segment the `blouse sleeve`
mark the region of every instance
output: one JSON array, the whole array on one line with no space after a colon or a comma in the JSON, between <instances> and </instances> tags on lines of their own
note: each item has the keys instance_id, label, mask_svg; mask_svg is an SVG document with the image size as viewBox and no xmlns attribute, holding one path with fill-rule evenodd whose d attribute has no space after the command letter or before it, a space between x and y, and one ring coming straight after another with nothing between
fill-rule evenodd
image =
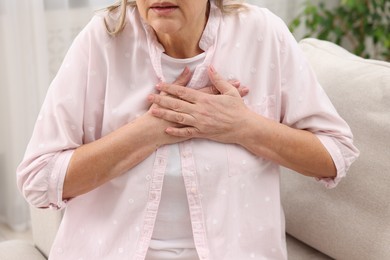
<instances>
[{"instance_id":1,"label":"blouse sleeve","mask_svg":"<svg viewBox=\"0 0 390 260\"><path fill-rule=\"evenodd\" d=\"M36 122L31 139L29 143L23 160L17 169L17 183L19 188L26 199L31 205L42 208L51 207L58 209L65 207L65 202L62 197L63 184L70 159L75 149L83 144L83 139L84 133L83 124L86 82L88 77L88 50L89 40L86 32L88 25L75 39L66 56L56 76L50 86Z\"/></svg>"},{"instance_id":2,"label":"blouse sleeve","mask_svg":"<svg viewBox=\"0 0 390 260\"><path fill-rule=\"evenodd\" d=\"M279 20L280 31L277 37L279 40L281 53L280 58L282 84L281 91L281 123L297 129L301 129L309 131L316 135L327 150L331 156L337 169L337 176L333 178L316 179L329 188L334 188L345 175L353 161L358 157L359 153L358 149L353 144L353 136L350 128L346 122L341 118L325 92L318 82L315 74L296 41L283 22Z\"/></svg>"}]
</instances>

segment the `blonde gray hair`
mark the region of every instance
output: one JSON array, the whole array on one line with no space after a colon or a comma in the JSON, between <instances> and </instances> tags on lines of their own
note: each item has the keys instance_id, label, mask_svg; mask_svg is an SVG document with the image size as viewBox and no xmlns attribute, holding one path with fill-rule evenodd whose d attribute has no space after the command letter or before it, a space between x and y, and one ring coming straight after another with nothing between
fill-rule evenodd
<instances>
[{"instance_id":1,"label":"blonde gray hair","mask_svg":"<svg viewBox=\"0 0 390 260\"><path fill-rule=\"evenodd\" d=\"M127 6L136 6L136 0L118 0L117 3L106 8L109 12L119 11L119 19L113 27L109 26L107 21L105 18L105 24L107 31L110 35L115 36L119 34L124 28L126 24L126 10ZM243 8L242 4L243 0L214 0L217 7L224 13L230 13L235 12Z\"/></svg>"}]
</instances>

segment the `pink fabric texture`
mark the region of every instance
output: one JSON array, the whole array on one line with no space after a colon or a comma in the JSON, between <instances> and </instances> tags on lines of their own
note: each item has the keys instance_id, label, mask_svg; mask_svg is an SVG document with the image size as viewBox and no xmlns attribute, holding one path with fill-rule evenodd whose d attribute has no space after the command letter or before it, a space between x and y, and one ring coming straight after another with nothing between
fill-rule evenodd
<instances>
[{"instance_id":1,"label":"pink fabric texture","mask_svg":"<svg viewBox=\"0 0 390 260\"><path fill-rule=\"evenodd\" d=\"M24 159L18 169L17 178L19 187L28 201L37 207L65 208L65 214L50 255L52 260L87 259L145 259L157 214L168 156L166 147L162 147L138 165L121 176L86 194L66 202L62 200L62 188L68 164L74 150L81 145L92 142L130 122L148 110L147 95L155 91L155 84L164 79L161 68L161 55L164 50L157 40L152 29L142 22L135 8L129 7L127 13L128 20L124 32L117 37L111 37L106 33L103 20L105 13L96 15L75 40L49 90L38 119ZM331 187L336 185L358 153L352 142L352 134L347 124L339 116L319 84L294 39L282 21L265 9L247 5L248 9L237 14L224 15L212 4L209 19L199 46L206 52L206 59L195 71L188 87L199 88L208 84L207 68L211 65L227 79L239 79L242 85L250 87L250 93L244 99L249 108L264 116L295 128L308 130L316 134L334 159L339 175L335 180L321 180ZM286 259L284 216L280 205L279 184L279 165L255 156L239 146L197 139L180 143L181 165L189 204L194 240L199 257L203 260L238 259Z\"/></svg>"}]
</instances>

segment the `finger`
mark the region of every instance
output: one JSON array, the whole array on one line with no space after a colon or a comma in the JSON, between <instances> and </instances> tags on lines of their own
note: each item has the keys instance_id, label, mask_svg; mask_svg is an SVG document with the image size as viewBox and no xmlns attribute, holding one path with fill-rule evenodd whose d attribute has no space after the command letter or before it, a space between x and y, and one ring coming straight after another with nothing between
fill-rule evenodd
<instances>
[{"instance_id":1,"label":"finger","mask_svg":"<svg viewBox=\"0 0 390 260\"><path fill-rule=\"evenodd\" d=\"M191 108L192 104L183 100L167 95L150 94L148 97L148 101L157 105L160 107L171 110L179 112L187 113L191 113L192 109ZM181 88L183 87L178 87Z\"/></svg>"},{"instance_id":2,"label":"finger","mask_svg":"<svg viewBox=\"0 0 390 260\"><path fill-rule=\"evenodd\" d=\"M249 94L249 88L245 87L241 87L237 88L237 89L241 97L243 97Z\"/></svg>"},{"instance_id":3,"label":"finger","mask_svg":"<svg viewBox=\"0 0 390 260\"><path fill-rule=\"evenodd\" d=\"M185 113L181 113L171 110L160 108L153 108L151 112L154 117L160 118L165 120L182 126L186 125L187 126L191 126L195 124L196 122L195 118L191 115Z\"/></svg>"},{"instance_id":4,"label":"finger","mask_svg":"<svg viewBox=\"0 0 390 260\"><path fill-rule=\"evenodd\" d=\"M212 85L208 86L207 86L203 88L197 90L203 93L208 94L218 95L221 93L217 90L219 89L214 88L216 87Z\"/></svg>"},{"instance_id":5,"label":"finger","mask_svg":"<svg viewBox=\"0 0 390 260\"><path fill-rule=\"evenodd\" d=\"M190 69L186 66L183 71L178 77L172 84L183 86L186 86L190 80L191 78L192 73L191 73Z\"/></svg>"},{"instance_id":6,"label":"finger","mask_svg":"<svg viewBox=\"0 0 390 260\"><path fill-rule=\"evenodd\" d=\"M236 88L232 86L229 82L224 79L218 74L213 66L210 66L208 71L209 77L212 83L218 91L222 94L234 96L238 96L240 95Z\"/></svg>"},{"instance_id":7,"label":"finger","mask_svg":"<svg viewBox=\"0 0 390 260\"><path fill-rule=\"evenodd\" d=\"M183 86L186 86L190 80L192 75L192 74L189 68L186 66L180 75L176 79L172 84ZM168 95L168 94L162 91L160 91L160 94L163 95ZM162 84L162 82L160 82L156 85L161 84Z\"/></svg>"},{"instance_id":8,"label":"finger","mask_svg":"<svg viewBox=\"0 0 390 260\"><path fill-rule=\"evenodd\" d=\"M211 86L207 86L203 88L197 90L203 93L217 95L221 94L217 88L213 85L209 85ZM238 89L240 87L238 86L234 86Z\"/></svg>"},{"instance_id":9,"label":"finger","mask_svg":"<svg viewBox=\"0 0 390 260\"><path fill-rule=\"evenodd\" d=\"M229 80L228 82L237 89L241 97L242 97L246 96L249 92L249 88L243 86L242 87L240 82L236 80ZM209 86L207 86L198 90L199 91L203 93L216 95L221 94L215 86L211 85Z\"/></svg>"},{"instance_id":10,"label":"finger","mask_svg":"<svg viewBox=\"0 0 390 260\"><path fill-rule=\"evenodd\" d=\"M165 132L170 135L173 136L180 137L193 138L200 137L200 134L198 129L193 127L186 127L180 128L168 127Z\"/></svg>"},{"instance_id":11,"label":"finger","mask_svg":"<svg viewBox=\"0 0 390 260\"><path fill-rule=\"evenodd\" d=\"M176 85L170 84L160 83L155 87L160 91L162 91L172 96L190 103L195 103L199 98L199 96L203 94L197 90L192 89L183 87Z\"/></svg>"},{"instance_id":12,"label":"finger","mask_svg":"<svg viewBox=\"0 0 390 260\"><path fill-rule=\"evenodd\" d=\"M228 83L234 86L238 91L241 97L242 97L246 96L249 92L249 88L244 86L241 86L241 82L237 80L228 80Z\"/></svg>"},{"instance_id":13,"label":"finger","mask_svg":"<svg viewBox=\"0 0 390 260\"><path fill-rule=\"evenodd\" d=\"M241 82L237 80L228 80L228 83L232 85L236 88L239 88L241 86Z\"/></svg>"}]
</instances>

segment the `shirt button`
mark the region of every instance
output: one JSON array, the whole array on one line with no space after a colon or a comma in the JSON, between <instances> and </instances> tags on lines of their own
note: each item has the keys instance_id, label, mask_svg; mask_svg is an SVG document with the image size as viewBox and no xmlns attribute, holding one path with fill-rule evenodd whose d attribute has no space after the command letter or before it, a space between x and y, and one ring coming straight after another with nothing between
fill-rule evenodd
<instances>
[{"instance_id":1,"label":"shirt button","mask_svg":"<svg viewBox=\"0 0 390 260\"><path fill-rule=\"evenodd\" d=\"M149 181L152 179L151 175L148 175L144 178Z\"/></svg>"},{"instance_id":2,"label":"shirt button","mask_svg":"<svg viewBox=\"0 0 390 260\"><path fill-rule=\"evenodd\" d=\"M195 188L191 188L191 192L195 194L196 192L197 194L197 189Z\"/></svg>"},{"instance_id":3,"label":"shirt button","mask_svg":"<svg viewBox=\"0 0 390 260\"><path fill-rule=\"evenodd\" d=\"M158 198L159 198L157 194L151 194L151 199L154 200L158 200Z\"/></svg>"},{"instance_id":4,"label":"shirt button","mask_svg":"<svg viewBox=\"0 0 390 260\"><path fill-rule=\"evenodd\" d=\"M160 158L158 160L158 165L161 165L159 166L164 165L165 161L164 159Z\"/></svg>"}]
</instances>

